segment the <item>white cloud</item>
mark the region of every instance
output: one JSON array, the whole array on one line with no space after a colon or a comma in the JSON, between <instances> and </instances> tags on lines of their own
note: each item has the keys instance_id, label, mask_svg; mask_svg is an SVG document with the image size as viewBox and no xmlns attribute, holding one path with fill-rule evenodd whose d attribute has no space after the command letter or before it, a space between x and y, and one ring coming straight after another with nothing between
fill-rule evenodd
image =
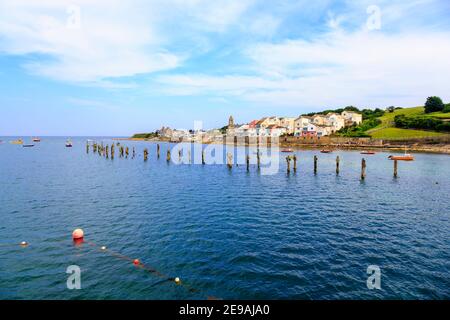
<instances>
[{"instance_id":1,"label":"white cloud","mask_svg":"<svg viewBox=\"0 0 450 320\"><path fill-rule=\"evenodd\" d=\"M437 94L449 101L450 73L450 42L450 33L442 32L386 35L378 32L347 32L336 30L310 41L300 40L290 40L275 44L271 43L264 43L249 47L244 53L253 61L251 69L257 73L253 76L231 75L213 77L200 74L162 77L158 80L167 85L172 85L172 92L188 94L221 94L225 93L260 103L274 105L287 105L312 107L345 105L350 104L374 107L394 104L407 106L422 103L427 96Z\"/></svg>"},{"instance_id":2,"label":"white cloud","mask_svg":"<svg viewBox=\"0 0 450 320\"><path fill-rule=\"evenodd\" d=\"M84 0L78 1L81 15L74 18L81 23L78 28L70 24L70 19L74 17L74 13L68 10L73 3L69 1L51 1L47 0L37 3L30 1L14 1L2 2L0 9L0 35L2 39L0 46L0 50L9 54L23 55L28 54L45 54L48 58L26 64L27 68L32 72L60 80L78 82L94 82L109 78L129 76L141 73L146 73L173 68L177 66L180 60L177 56L168 52L162 48L163 41L156 33L147 19L152 19L152 12L142 14L131 3L127 5L120 1L97 1L93 2Z\"/></svg>"}]
</instances>

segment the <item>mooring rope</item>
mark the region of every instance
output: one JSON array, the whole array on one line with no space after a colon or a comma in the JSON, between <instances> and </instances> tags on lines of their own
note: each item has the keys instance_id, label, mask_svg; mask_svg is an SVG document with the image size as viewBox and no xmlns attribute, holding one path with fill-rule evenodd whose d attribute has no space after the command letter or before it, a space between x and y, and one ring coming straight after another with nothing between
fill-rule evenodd
<instances>
[{"instance_id":1,"label":"mooring rope","mask_svg":"<svg viewBox=\"0 0 450 320\"><path fill-rule=\"evenodd\" d=\"M100 246L92 241L83 239L74 239L75 243L85 243L89 245L93 248L101 252L106 253L113 257L129 262L133 263L135 267L142 269L160 278L160 280L152 284L150 287L154 287L163 284L167 282L172 282L179 286L183 286L188 292L193 293L198 293L201 291L182 281L179 277L170 277L147 265L142 262L138 259L134 259L130 257L110 249L105 246ZM34 245L24 241L18 243L0 243L0 247L20 247L24 248ZM67 237L62 239L57 239L51 243L58 243L67 242ZM206 297L207 300L217 300L217 297L207 296Z\"/></svg>"}]
</instances>

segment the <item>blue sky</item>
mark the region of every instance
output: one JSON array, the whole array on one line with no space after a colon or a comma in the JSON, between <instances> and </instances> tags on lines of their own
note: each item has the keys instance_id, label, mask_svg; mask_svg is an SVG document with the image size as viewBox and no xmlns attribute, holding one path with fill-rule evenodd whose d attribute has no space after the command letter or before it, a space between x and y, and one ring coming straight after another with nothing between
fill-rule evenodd
<instances>
[{"instance_id":1,"label":"blue sky","mask_svg":"<svg viewBox=\"0 0 450 320\"><path fill-rule=\"evenodd\" d=\"M152 131L164 125L181 128L191 128L195 120L202 120L205 128L219 127L225 124L229 115L234 115L236 123L244 123L266 115L295 116L307 112L350 105L361 107L414 106L423 104L427 96L438 95L450 103L450 2L445 0L377 1L319 1L195 0L133 0L125 2L116 0L78 1L52 0L33 1L17 0L0 0L0 135L129 135L136 132Z\"/></svg>"}]
</instances>

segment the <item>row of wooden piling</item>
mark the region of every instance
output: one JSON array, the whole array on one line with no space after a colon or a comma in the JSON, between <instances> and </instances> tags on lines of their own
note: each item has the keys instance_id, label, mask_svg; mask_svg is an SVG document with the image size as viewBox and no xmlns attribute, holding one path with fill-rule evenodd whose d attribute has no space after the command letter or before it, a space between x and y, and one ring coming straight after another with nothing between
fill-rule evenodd
<instances>
[{"instance_id":1,"label":"row of wooden piling","mask_svg":"<svg viewBox=\"0 0 450 320\"><path fill-rule=\"evenodd\" d=\"M290 164L292 160L294 164L294 174L297 170L297 159L296 155L292 155L294 156L288 156L286 157L287 165L287 173L289 174L291 170L290 169ZM365 180L366 176L366 166L367 168L366 160L363 158L361 161L361 180ZM398 178L398 160L394 160L394 172L393 174L394 178ZM317 174L318 170L318 158L315 154L313 159L314 161L314 174ZM340 158L338 155L336 158L336 175L339 175L340 171Z\"/></svg>"},{"instance_id":2,"label":"row of wooden piling","mask_svg":"<svg viewBox=\"0 0 450 320\"><path fill-rule=\"evenodd\" d=\"M108 158L114 159L115 153L115 146L113 143L110 148L109 145L104 146L103 143L97 144L95 141L92 146L93 152L105 157ZM287 173L291 174L291 161L293 164L293 172L297 173L297 156L294 154L286 157L287 169ZM116 145L119 149L119 156L122 157L128 158L130 151L129 147L123 146L117 141ZM366 176L366 170L367 166L365 158L361 159L361 180L365 180ZM228 152L226 156L227 160L227 167L231 170L233 166L233 155ZM317 155L314 155L313 160L313 169L315 175L318 171L318 159ZM394 170L393 174L394 178L398 178L398 160L394 160ZM336 175L340 175L340 157L336 156ZM246 155L246 168L248 172L250 169L250 155ZM143 152L143 156L145 163L148 159L149 152L146 147ZM166 161L171 162L171 152L169 147L166 154ZM260 169L260 153L258 149L256 159L257 157L257 168ZM204 149L202 150L202 165L206 165ZM157 158L160 159L160 145L157 143ZM136 154L134 146L132 149L132 158L135 158ZM86 153L89 153L90 147L88 142L86 145ZM179 150L178 155L180 162L182 158L182 151ZM190 150L188 151L188 158L190 159ZM191 163L191 160L188 161Z\"/></svg>"}]
</instances>

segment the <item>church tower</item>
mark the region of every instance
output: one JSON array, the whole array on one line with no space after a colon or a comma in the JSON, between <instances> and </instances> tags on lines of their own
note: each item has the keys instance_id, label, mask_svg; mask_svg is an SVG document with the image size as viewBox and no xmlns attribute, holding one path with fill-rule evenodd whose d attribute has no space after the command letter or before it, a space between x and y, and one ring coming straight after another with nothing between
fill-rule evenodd
<instances>
[{"instance_id":1,"label":"church tower","mask_svg":"<svg viewBox=\"0 0 450 320\"><path fill-rule=\"evenodd\" d=\"M233 116L230 116L229 119L228 125L228 129L234 129L235 125L234 126L234 121Z\"/></svg>"}]
</instances>

